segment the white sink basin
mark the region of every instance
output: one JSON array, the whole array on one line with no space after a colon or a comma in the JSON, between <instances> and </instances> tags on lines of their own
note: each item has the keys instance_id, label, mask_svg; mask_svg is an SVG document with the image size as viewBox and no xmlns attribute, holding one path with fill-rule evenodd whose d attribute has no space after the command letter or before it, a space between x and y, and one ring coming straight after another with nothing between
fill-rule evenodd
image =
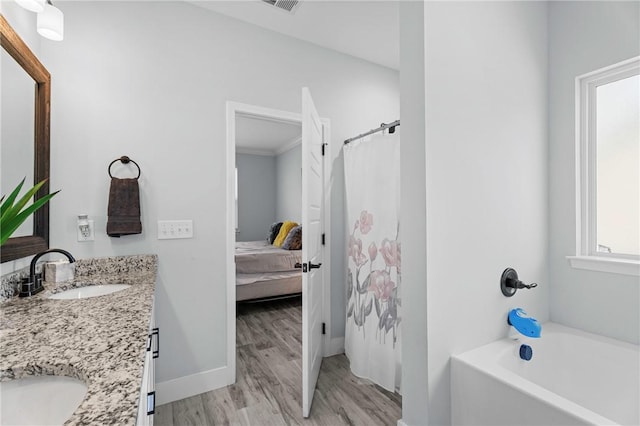
<instances>
[{"instance_id":1,"label":"white sink basin","mask_svg":"<svg viewBox=\"0 0 640 426\"><path fill-rule=\"evenodd\" d=\"M0 424L5 425L61 425L72 416L74 412L84 399L87 392L87 387L84 382L74 378L59 376L35 376L0 383Z\"/></svg>"},{"instance_id":2,"label":"white sink basin","mask_svg":"<svg viewBox=\"0 0 640 426\"><path fill-rule=\"evenodd\" d=\"M106 285L94 285L71 289L49 296L49 299L80 299L100 296L124 290L131 286L127 284L110 284Z\"/></svg>"}]
</instances>

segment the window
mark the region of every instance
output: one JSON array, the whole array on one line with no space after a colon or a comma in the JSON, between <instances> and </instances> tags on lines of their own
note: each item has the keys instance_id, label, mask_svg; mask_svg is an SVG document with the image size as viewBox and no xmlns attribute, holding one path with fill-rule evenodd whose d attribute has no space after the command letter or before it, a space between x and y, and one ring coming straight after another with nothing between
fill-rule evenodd
<instances>
[{"instance_id":1,"label":"window","mask_svg":"<svg viewBox=\"0 0 640 426\"><path fill-rule=\"evenodd\" d=\"M636 275L640 275L640 56L584 75L576 78L577 160L578 233L577 256L570 256L572 266L582 268Z\"/></svg>"}]
</instances>

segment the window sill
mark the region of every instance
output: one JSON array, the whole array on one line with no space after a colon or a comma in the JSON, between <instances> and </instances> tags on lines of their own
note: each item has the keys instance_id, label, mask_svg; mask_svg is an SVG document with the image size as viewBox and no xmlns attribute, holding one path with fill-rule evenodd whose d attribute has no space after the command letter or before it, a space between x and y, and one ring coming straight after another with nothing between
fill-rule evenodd
<instances>
[{"instance_id":1,"label":"window sill","mask_svg":"<svg viewBox=\"0 0 640 426\"><path fill-rule=\"evenodd\" d=\"M601 257L591 256L568 256L566 257L569 261L572 268L581 269L603 272L614 273L635 276L640 276L640 261L636 260L628 259Z\"/></svg>"}]
</instances>

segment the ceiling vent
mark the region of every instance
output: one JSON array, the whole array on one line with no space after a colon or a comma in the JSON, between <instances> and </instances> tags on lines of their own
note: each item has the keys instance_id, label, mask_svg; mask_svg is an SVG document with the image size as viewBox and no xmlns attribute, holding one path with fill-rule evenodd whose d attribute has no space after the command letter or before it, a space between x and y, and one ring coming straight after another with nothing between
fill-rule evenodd
<instances>
[{"instance_id":1,"label":"ceiling vent","mask_svg":"<svg viewBox=\"0 0 640 426\"><path fill-rule=\"evenodd\" d=\"M265 3L292 14L296 12L300 5L301 1L297 0L261 0Z\"/></svg>"}]
</instances>

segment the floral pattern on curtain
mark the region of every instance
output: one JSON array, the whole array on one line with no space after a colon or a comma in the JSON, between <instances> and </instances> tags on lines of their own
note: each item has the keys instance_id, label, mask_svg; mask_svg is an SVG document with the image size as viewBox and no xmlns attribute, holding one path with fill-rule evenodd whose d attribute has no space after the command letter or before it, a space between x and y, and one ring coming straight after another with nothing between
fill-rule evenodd
<instances>
[{"instance_id":1,"label":"floral pattern on curtain","mask_svg":"<svg viewBox=\"0 0 640 426\"><path fill-rule=\"evenodd\" d=\"M347 320L353 320L359 331L365 333L364 325L372 313L375 312L377 325L376 337L385 341L387 334L392 331L393 345L397 343L397 330L400 320L398 316L398 307L400 303L398 296L398 289L401 273L401 245L398 239L398 233L391 239L385 238L377 244L367 236L374 225L374 216L365 209L360 215L360 219L355 222L349 240L348 252L349 260L349 268L347 280ZM363 238L368 243L367 254L363 253ZM391 276L394 271L396 276Z\"/></svg>"}]
</instances>

